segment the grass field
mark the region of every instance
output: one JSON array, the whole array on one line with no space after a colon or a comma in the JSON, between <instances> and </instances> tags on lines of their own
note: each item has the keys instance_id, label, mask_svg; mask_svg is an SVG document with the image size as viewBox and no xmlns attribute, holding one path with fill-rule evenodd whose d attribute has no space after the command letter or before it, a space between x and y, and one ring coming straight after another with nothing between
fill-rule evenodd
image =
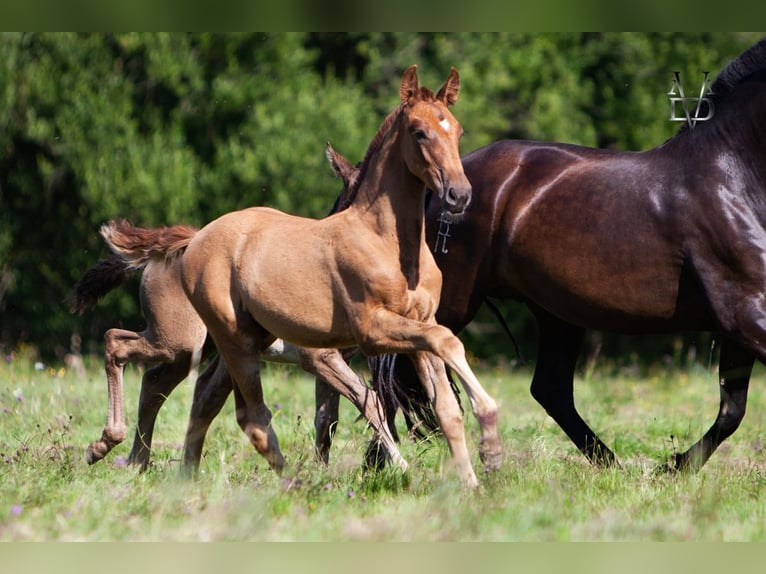
<instances>
[{"instance_id":1,"label":"grass field","mask_svg":"<svg viewBox=\"0 0 766 574\"><path fill-rule=\"evenodd\" d=\"M721 447L698 475L656 476L653 468L676 450L683 450L710 425L718 408L716 373L698 366L689 371L656 369L641 375L596 368L590 377L576 381L576 400L581 413L615 451L623 466L618 470L593 469L529 394L530 371L477 367L480 381L498 399L506 459L500 471L481 478L479 491L464 492L447 468L447 449L440 439L418 445L406 439L400 448L412 467L406 476L390 470L377 474L363 474L360 464L369 432L349 405L341 404L341 421L327 468L313 461L313 381L296 369L270 366L264 378L267 400L275 415L273 422L288 463L288 480L276 476L250 446L236 424L231 400L210 429L199 479L186 481L179 476L179 462L193 384L185 381L168 400L157 423L152 467L144 474L124 465L133 435L97 465L87 466L84 455L87 443L100 436L106 413L106 383L96 357L84 377L52 368L35 369L32 362L19 355L12 361L0 360L0 541L349 541L750 541L766 539L766 469L763 442L766 435L766 374L758 367L752 383L748 413L740 430ZM129 426L134 424L141 371L128 367L125 387ZM465 416L470 447L475 453L478 429L475 419Z\"/></svg>"}]
</instances>

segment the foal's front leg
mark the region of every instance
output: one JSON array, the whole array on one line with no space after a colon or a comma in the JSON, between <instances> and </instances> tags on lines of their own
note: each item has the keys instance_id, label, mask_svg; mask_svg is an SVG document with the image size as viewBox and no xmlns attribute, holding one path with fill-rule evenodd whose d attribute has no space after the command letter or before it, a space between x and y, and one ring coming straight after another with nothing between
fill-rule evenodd
<instances>
[{"instance_id":1,"label":"foal's front leg","mask_svg":"<svg viewBox=\"0 0 766 574\"><path fill-rule=\"evenodd\" d=\"M320 377L315 378L315 417L314 421L315 433L315 452L318 459L326 465L329 461L329 454L339 417L339 405L340 393L333 387Z\"/></svg>"},{"instance_id":2,"label":"foal's front leg","mask_svg":"<svg viewBox=\"0 0 766 574\"><path fill-rule=\"evenodd\" d=\"M337 389L320 377L316 377L315 384L315 417L314 421L315 433L315 452L318 459L326 465L329 461L329 454L339 417L339 404L340 394ZM348 362L358 351L357 347L341 351L344 361ZM296 347L297 355L306 351ZM373 440L378 445L377 434Z\"/></svg>"},{"instance_id":3,"label":"foal's front leg","mask_svg":"<svg viewBox=\"0 0 766 574\"><path fill-rule=\"evenodd\" d=\"M424 387L433 406L440 426L449 447L453 464L462 481L469 487L478 487L478 480L472 467L465 437L462 414L449 382L443 360L429 353L419 352L412 355L412 359L419 378Z\"/></svg>"},{"instance_id":4,"label":"foal's front leg","mask_svg":"<svg viewBox=\"0 0 766 574\"><path fill-rule=\"evenodd\" d=\"M441 359L459 376L470 401L472 409L481 429L480 456L488 471L499 467L503 459L502 447L497 426L497 405L494 399L485 391L472 371L465 357L464 347L457 337L447 328L436 324L434 320L427 323L409 319L384 309L379 309L373 320L369 322L370 328L364 338L363 350L370 353L412 353L418 351L428 351ZM453 395L450 389L449 395Z\"/></svg>"}]
</instances>

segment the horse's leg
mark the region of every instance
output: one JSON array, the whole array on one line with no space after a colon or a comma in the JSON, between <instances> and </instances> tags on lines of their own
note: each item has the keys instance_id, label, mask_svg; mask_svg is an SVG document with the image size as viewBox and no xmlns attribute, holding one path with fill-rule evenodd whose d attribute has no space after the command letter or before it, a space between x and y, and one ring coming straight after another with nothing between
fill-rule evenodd
<instances>
[{"instance_id":1,"label":"horse's leg","mask_svg":"<svg viewBox=\"0 0 766 574\"><path fill-rule=\"evenodd\" d=\"M315 452L317 459L326 464L329 460L329 451L331 447L332 440L338 420L338 415L340 394L334 388L318 376L315 382ZM278 339L262 352L262 360L269 362L301 364L302 349L290 343ZM354 353L346 351L349 357Z\"/></svg>"},{"instance_id":2,"label":"horse's leg","mask_svg":"<svg viewBox=\"0 0 766 574\"><path fill-rule=\"evenodd\" d=\"M721 346L719 368L720 401L719 412L713 424L703 436L685 452L673 455L665 470L687 470L695 472L700 469L720 444L738 428L745 414L749 381L754 361L754 355L730 339L724 339Z\"/></svg>"},{"instance_id":3,"label":"horse's leg","mask_svg":"<svg viewBox=\"0 0 766 574\"><path fill-rule=\"evenodd\" d=\"M238 424L255 448L278 474L282 473L285 462L280 450L277 437L271 425L271 413L264 401L260 375L260 354L255 350L259 347L245 334L235 334L233 338L221 339L210 329L211 334L233 381L233 388L236 400L236 416Z\"/></svg>"},{"instance_id":4,"label":"horse's leg","mask_svg":"<svg viewBox=\"0 0 766 574\"><path fill-rule=\"evenodd\" d=\"M463 419L460 407L455 397L447 376L444 361L430 353L419 352L411 355L413 364L433 406L441 429L449 447L455 469L462 480L467 486L474 487L478 485L478 481L471 464L464 431Z\"/></svg>"},{"instance_id":5,"label":"horse's leg","mask_svg":"<svg viewBox=\"0 0 766 574\"><path fill-rule=\"evenodd\" d=\"M279 448L277 436L271 424L272 414L264 401L260 376L260 365L258 360L250 360L248 384L244 385L238 384L233 387L236 399L236 416L238 424L255 448L267 461L272 469L281 475L285 464L284 458Z\"/></svg>"},{"instance_id":6,"label":"horse's leg","mask_svg":"<svg viewBox=\"0 0 766 574\"><path fill-rule=\"evenodd\" d=\"M427 351L442 359L460 378L481 430L480 456L487 469L497 469L502 462L502 448L497 426L497 405L494 399L485 391L472 371L466 359L464 347L460 341L448 328L438 325L434 322L426 323L406 318L384 309L379 309L376 314L364 339L362 348L391 353L411 353L417 351ZM451 389L449 395L457 402Z\"/></svg>"},{"instance_id":7,"label":"horse's leg","mask_svg":"<svg viewBox=\"0 0 766 574\"><path fill-rule=\"evenodd\" d=\"M87 464L92 464L102 459L117 445L123 441L127 433L127 427L125 421L123 387L123 373L124 367L135 353L136 348L141 348L146 341L139 333L118 329L110 329L105 334L105 368L107 380L108 396L108 408L107 421L100 439L92 442L88 447L86 453Z\"/></svg>"},{"instance_id":8,"label":"horse's leg","mask_svg":"<svg viewBox=\"0 0 766 574\"><path fill-rule=\"evenodd\" d=\"M610 466L616 463L616 456L596 435L578 413L574 401L574 373L579 352L584 336L584 329L562 321L541 310L534 309L539 328L539 345L536 366L531 386L531 394L562 429L582 453L594 464L606 466Z\"/></svg>"},{"instance_id":9,"label":"horse's leg","mask_svg":"<svg viewBox=\"0 0 766 574\"><path fill-rule=\"evenodd\" d=\"M315 418L314 422L315 430L315 451L318 459L326 465L329 461L329 453L337 426L339 417L339 409L340 393L331 385L318 376L315 381ZM355 347L341 351L344 360L348 362L358 351ZM376 444L380 444L376 434L374 440Z\"/></svg>"},{"instance_id":10,"label":"horse's leg","mask_svg":"<svg viewBox=\"0 0 766 574\"><path fill-rule=\"evenodd\" d=\"M184 446L184 471L190 474L195 473L199 467L204 441L208 430L213 420L217 416L224 405L232 389L232 381L229 375L225 362L221 360L220 355L216 356L196 381L192 406Z\"/></svg>"},{"instance_id":11,"label":"horse's leg","mask_svg":"<svg viewBox=\"0 0 766 574\"><path fill-rule=\"evenodd\" d=\"M128 457L128 463L138 465L143 470L148 467L150 457L153 432L157 416L160 409L169 395L189 373L191 355L185 354L174 362L160 364L147 370L143 375L139 400L137 424L131 451Z\"/></svg>"},{"instance_id":12,"label":"horse's leg","mask_svg":"<svg viewBox=\"0 0 766 574\"><path fill-rule=\"evenodd\" d=\"M326 465L329 461L329 453L339 417L339 406L340 394L335 388L320 377L315 378L315 402L316 406L314 423L315 429L315 452L318 459Z\"/></svg>"},{"instance_id":13,"label":"horse's leg","mask_svg":"<svg viewBox=\"0 0 766 574\"><path fill-rule=\"evenodd\" d=\"M401 454L386 423L384 410L378 399L377 394L360 380L337 349L307 349L301 349L301 364L304 369L322 379L355 405L379 436L381 443L390 456L392 463L399 467L402 471L406 471L408 466Z\"/></svg>"}]
</instances>

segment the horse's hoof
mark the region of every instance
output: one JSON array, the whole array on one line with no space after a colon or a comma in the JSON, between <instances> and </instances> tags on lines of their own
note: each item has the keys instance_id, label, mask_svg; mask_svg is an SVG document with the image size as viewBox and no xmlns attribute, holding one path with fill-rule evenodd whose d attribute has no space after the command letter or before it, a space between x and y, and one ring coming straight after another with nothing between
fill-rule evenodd
<instances>
[{"instance_id":1,"label":"horse's hoof","mask_svg":"<svg viewBox=\"0 0 766 574\"><path fill-rule=\"evenodd\" d=\"M86 454L86 461L89 466L101 460L105 457L107 451L106 451L102 442L97 441L92 443L87 447Z\"/></svg>"},{"instance_id":2,"label":"horse's hoof","mask_svg":"<svg viewBox=\"0 0 766 574\"><path fill-rule=\"evenodd\" d=\"M480 451L480 457L485 468L485 472L490 472L498 470L501 466L503 461L503 454L501 449L497 451L493 452Z\"/></svg>"},{"instance_id":3,"label":"horse's hoof","mask_svg":"<svg viewBox=\"0 0 766 574\"><path fill-rule=\"evenodd\" d=\"M126 462L126 466L138 467L139 472L143 472L147 470L150 464L150 460L149 456L145 452L137 455L132 453L127 456Z\"/></svg>"},{"instance_id":4,"label":"horse's hoof","mask_svg":"<svg viewBox=\"0 0 766 574\"><path fill-rule=\"evenodd\" d=\"M474 489L478 488L479 484L478 478L474 475L473 476L465 478L464 481L464 486L473 490Z\"/></svg>"},{"instance_id":5,"label":"horse's hoof","mask_svg":"<svg viewBox=\"0 0 766 574\"><path fill-rule=\"evenodd\" d=\"M139 473L145 472L149 469L150 465L150 461L142 461L134 460L130 458L126 458L123 466L136 467Z\"/></svg>"},{"instance_id":6,"label":"horse's hoof","mask_svg":"<svg viewBox=\"0 0 766 574\"><path fill-rule=\"evenodd\" d=\"M367 449L364 456L364 470L379 471L383 470L390 461L390 457L381 443L372 439L368 445Z\"/></svg>"},{"instance_id":7,"label":"horse's hoof","mask_svg":"<svg viewBox=\"0 0 766 574\"><path fill-rule=\"evenodd\" d=\"M664 464L661 464L654 469L653 473L655 476L662 475L669 475L679 473L682 469L681 462L679 458L678 454L674 453L669 458L668 462Z\"/></svg>"}]
</instances>

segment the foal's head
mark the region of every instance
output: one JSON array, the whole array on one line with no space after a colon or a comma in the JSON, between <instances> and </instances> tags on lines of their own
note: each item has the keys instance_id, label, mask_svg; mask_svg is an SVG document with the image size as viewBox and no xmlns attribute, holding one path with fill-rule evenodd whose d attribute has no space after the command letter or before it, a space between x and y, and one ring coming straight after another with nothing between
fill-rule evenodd
<instances>
[{"instance_id":1,"label":"foal's head","mask_svg":"<svg viewBox=\"0 0 766 574\"><path fill-rule=\"evenodd\" d=\"M459 141L463 133L462 127L447 107L457 102L460 85L458 73L453 66L446 82L435 96L431 90L419 86L416 70L417 66L413 64L404 74L400 89L403 119L407 128L403 138L403 156L410 171L418 177L438 195L444 208L452 213L462 213L471 199L471 185L464 173L459 151Z\"/></svg>"}]
</instances>

